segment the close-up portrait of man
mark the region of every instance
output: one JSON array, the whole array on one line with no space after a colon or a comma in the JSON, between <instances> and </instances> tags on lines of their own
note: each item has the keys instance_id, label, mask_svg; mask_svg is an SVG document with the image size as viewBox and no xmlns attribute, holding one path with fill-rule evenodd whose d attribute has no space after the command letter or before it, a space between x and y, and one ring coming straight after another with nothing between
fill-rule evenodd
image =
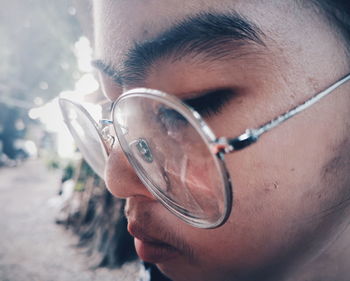
<instances>
[{"instance_id":1,"label":"close-up portrait of man","mask_svg":"<svg viewBox=\"0 0 350 281\"><path fill-rule=\"evenodd\" d=\"M132 235L138 257L148 264L153 264L166 278L176 281L350 281L350 205L350 27L350 5L348 1L306 0L96 0L92 3L94 63L104 95L112 104L109 114L101 123L103 128L98 133L86 136L96 139L95 145L85 145L87 154L97 153L87 160L104 179L108 190L117 198L125 199L125 214L128 232ZM85 113L76 105L61 99L62 110ZM66 121L75 135L74 122ZM82 123L90 118L81 117Z\"/></svg>"}]
</instances>

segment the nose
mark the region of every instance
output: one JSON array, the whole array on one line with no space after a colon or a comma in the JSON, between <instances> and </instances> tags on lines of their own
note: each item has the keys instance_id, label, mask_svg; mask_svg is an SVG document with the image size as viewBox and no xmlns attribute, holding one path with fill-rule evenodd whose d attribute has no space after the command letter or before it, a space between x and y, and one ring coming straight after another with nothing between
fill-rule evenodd
<instances>
[{"instance_id":1,"label":"nose","mask_svg":"<svg viewBox=\"0 0 350 281\"><path fill-rule=\"evenodd\" d=\"M109 156L106 167L105 176L105 180L107 187L112 194L116 197L126 199L131 197L140 196L146 197L152 200L156 200L154 196L148 191L136 174L134 170L121 149L120 145L116 144L111 150Z\"/></svg>"}]
</instances>

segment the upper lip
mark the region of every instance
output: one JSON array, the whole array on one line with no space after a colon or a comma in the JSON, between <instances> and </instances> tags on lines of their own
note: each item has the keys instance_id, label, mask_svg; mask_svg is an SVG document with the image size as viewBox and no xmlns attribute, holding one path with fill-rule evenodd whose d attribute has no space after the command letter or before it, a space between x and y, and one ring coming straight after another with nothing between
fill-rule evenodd
<instances>
[{"instance_id":1,"label":"upper lip","mask_svg":"<svg viewBox=\"0 0 350 281\"><path fill-rule=\"evenodd\" d=\"M134 237L144 242L155 244L164 245L170 245L165 242L148 234L147 231L135 223L129 223L128 226L128 232Z\"/></svg>"},{"instance_id":2,"label":"upper lip","mask_svg":"<svg viewBox=\"0 0 350 281\"><path fill-rule=\"evenodd\" d=\"M157 203L153 201L146 200L144 197L138 196L139 197L130 198L127 202L125 209L125 215L128 221L128 232L134 237L144 242L152 243L154 244L171 246L164 236L161 231L153 230L155 229L160 229L154 225L155 222L150 220L151 215L150 214L152 207L156 205Z\"/></svg>"}]
</instances>

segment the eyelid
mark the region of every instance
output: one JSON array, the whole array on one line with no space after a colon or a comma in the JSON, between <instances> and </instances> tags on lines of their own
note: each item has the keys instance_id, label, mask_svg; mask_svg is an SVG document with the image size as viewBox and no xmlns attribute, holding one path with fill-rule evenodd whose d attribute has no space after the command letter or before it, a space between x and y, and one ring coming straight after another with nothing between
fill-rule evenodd
<instances>
[{"instance_id":1,"label":"eyelid","mask_svg":"<svg viewBox=\"0 0 350 281\"><path fill-rule=\"evenodd\" d=\"M223 88L221 89L217 89L208 91L201 95L197 97L182 100L185 104L189 106L195 110L204 117L209 117L213 115L219 114L225 105L236 95L236 90L229 88Z\"/></svg>"}]
</instances>

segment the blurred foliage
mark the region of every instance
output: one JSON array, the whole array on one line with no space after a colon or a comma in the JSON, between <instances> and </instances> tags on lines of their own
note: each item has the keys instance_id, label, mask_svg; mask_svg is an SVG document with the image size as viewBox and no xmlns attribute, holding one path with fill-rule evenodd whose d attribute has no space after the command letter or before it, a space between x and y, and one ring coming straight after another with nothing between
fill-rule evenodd
<instances>
[{"instance_id":1,"label":"blurred foliage","mask_svg":"<svg viewBox=\"0 0 350 281\"><path fill-rule=\"evenodd\" d=\"M3 5L0 11L0 127L0 140L2 144L2 150L11 158L15 157L16 151L14 144L15 140L20 137L18 133L18 121L26 125L32 122L27 115L28 109L39 102L45 102L56 96L63 90L73 88L74 80L78 78L79 74L73 48L74 44L82 34L74 6L71 0L12 0ZM26 126L24 126L22 134L24 134Z\"/></svg>"},{"instance_id":2,"label":"blurred foliage","mask_svg":"<svg viewBox=\"0 0 350 281\"><path fill-rule=\"evenodd\" d=\"M62 183L73 178L75 173L76 168L74 164L75 163L70 162L64 167L62 176L61 181Z\"/></svg>"},{"instance_id":3,"label":"blurred foliage","mask_svg":"<svg viewBox=\"0 0 350 281\"><path fill-rule=\"evenodd\" d=\"M133 239L127 231L127 221L123 213L124 205L124 200L115 198L107 189L102 179L96 175L85 161L81 161L79 164L74 166L72 177L63 183L62 188L62 193L66 192L64 185L73 179L74 185L73 193L62 207L56 222L64 225L78 235L79 239L78 246L86 249L87 253L90 257L92 267L97 267L101 266L113 268L122 266L125 262L133 260L137 258L134 246ZM71 170L71 168L66 169Z\"/></svg>"},{"instance_id":4,"label":"blurred foliage","mask_svg":"<svg viewBox=\"0 0 350 281\"><path fill-rule=\"evenodd\" d=\"M47 165L48 169L52 170L59 169L60 167L60 163L56 158L52 158L48 160L47 161Z\"/></svg>"}]
</instances>

